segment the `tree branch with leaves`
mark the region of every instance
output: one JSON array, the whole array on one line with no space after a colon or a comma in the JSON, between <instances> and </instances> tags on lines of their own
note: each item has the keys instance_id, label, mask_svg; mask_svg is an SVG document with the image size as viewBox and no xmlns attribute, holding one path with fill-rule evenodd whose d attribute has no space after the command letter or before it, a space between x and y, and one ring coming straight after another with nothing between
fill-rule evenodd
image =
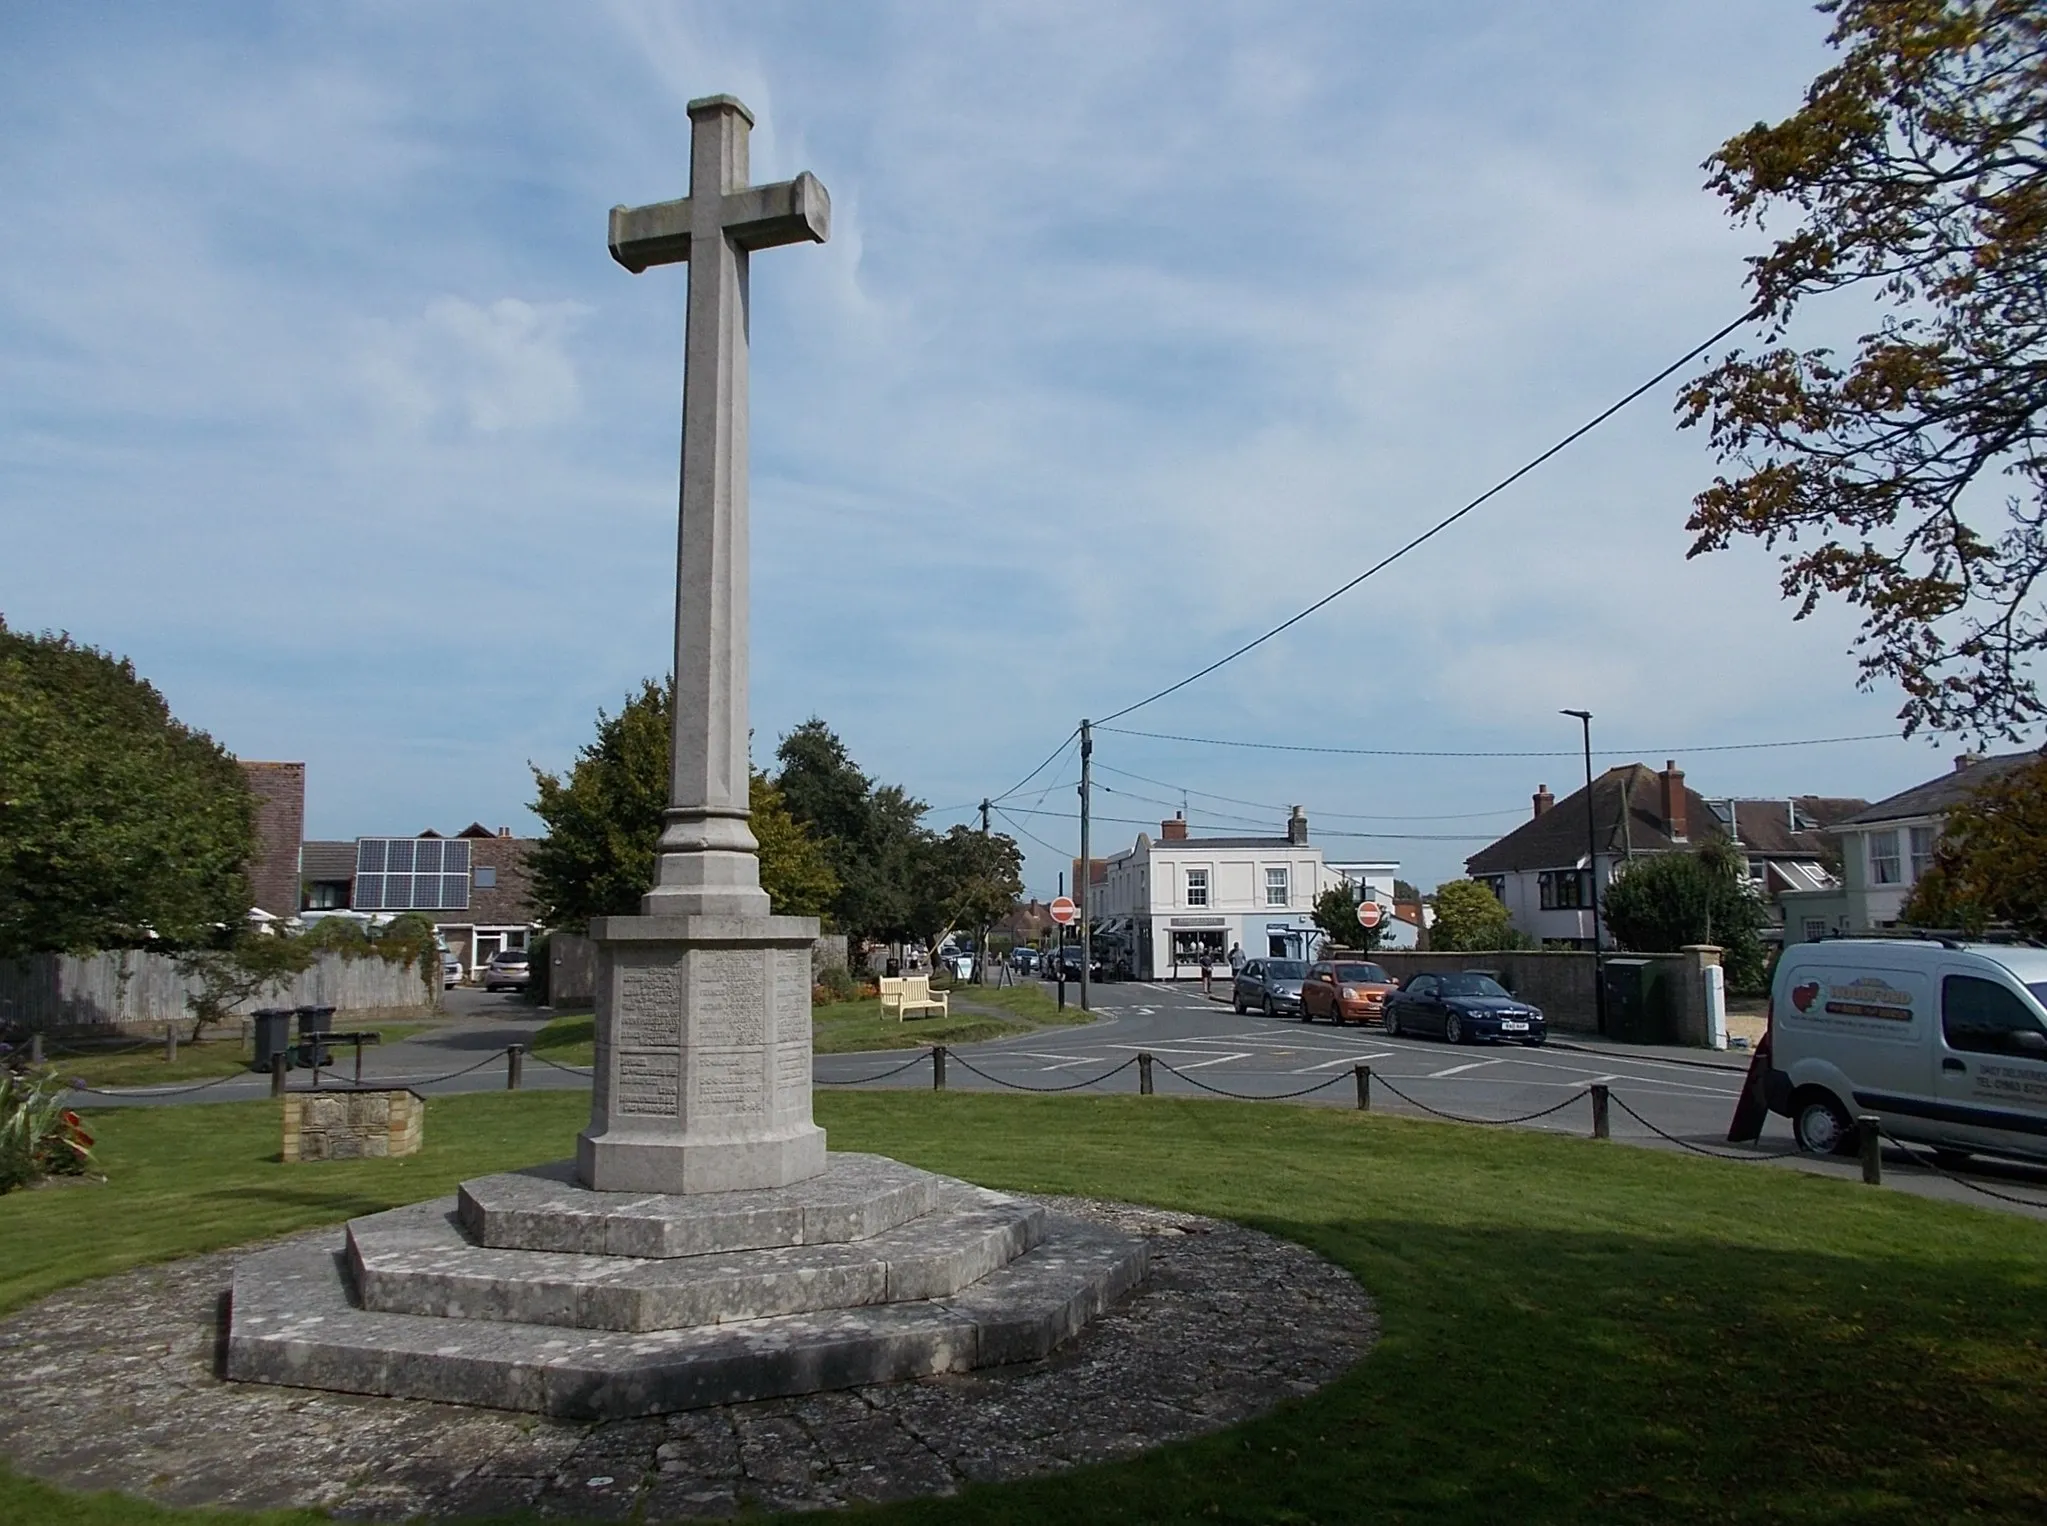
<instances>
[{"instance_id":1,"label":"tree branch with leaves","mask_svg":"<svg viewBox=\"0 0 2047 1526\"><path fill-rule=\"evenodd\" d=\"M1780 212L1791 226L1750 263L1749 283L1769 349L1729 355L1685 387L1679 406L1684 428L1705 424L1721 462L1737 467L1695 498L1693 557L1750 537L1780 551L1782 591L1803 619L1830 598L1860 611L1856 651L1863 686L1891 680L1903 691L1903 728L2012 737L2045 714L2030 668L2047 642L2047 250L2047 17L2036 0L1826 0L1842 61L1816 78L1794 116L1735 135L1707 163L1709 182L1737 222L1759 228ZM1878 305L1877 321L1848 356L1782 342L1809 302L1855 292Z\"/></svg>"}]
</instances>

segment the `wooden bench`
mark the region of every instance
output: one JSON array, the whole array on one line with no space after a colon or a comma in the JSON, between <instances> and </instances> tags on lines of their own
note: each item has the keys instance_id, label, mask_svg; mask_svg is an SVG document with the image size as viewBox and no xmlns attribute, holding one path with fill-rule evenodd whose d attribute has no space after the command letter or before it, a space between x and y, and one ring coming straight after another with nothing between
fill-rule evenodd
<instances>
[{"instance_id":1,"label":"wooden bench","mask_svg":"<svg viewBox=\"0 0 2047 1526\"><path fill-rule=\"evenodd\" d=\"M885 1020L891 1016L900 1021L913 1011L949 1017L949 997L944 993L934 993L930 988L930 979L928 975L897 976L880 978L880 996L882 1016Z\"/></svg>"}]
</instances>

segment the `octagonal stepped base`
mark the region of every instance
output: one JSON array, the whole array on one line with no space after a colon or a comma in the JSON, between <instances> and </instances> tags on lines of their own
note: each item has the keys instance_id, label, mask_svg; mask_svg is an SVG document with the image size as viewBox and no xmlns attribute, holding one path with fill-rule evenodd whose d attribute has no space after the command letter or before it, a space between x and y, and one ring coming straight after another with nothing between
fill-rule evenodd
<instances>
[{"instance_id":1,"label":"octagonal stepped base","mask_svg":"<svg viewBox=\"0 0 2047 1526\"><path fill-rule=\"evenodd\" d=\"M987 1276L1039 1243L1044 1210L979 1188L934 1180L932 1212L861 1241L654 1259L491 1248L472 1244L445 1199L351 1221L347 1233L349 1262L360 1301L370 1311L622 1331L656 1331L802 1313L946 1297Z\"/></svg>"},{"instance_id":2,"label":"octagonal stepped base","mask_svg":"<svg viewBox=\"0 0 2047 1526\"><path fill-rule=\"evenodd\" d=\"M932 1211L941 1178L885 1157L834 1151L821 1174L789 1187L687 1195L598 1192L582 1185L572 1160L464 1182L458 1193L462 1227L477 1244L494 1248L642 1258L685 1257L721 1252L858 1241L880 1234Z\"/></svg>"},{"instance_id":3,"label":"octagonal stepped base","mask_svg":"<svg viewBox=\"0 0 2047 1526\"><path fill-rule=\"evenodd\" d=\"M575 1419L619 1418L871 1384L1043 1358L1143 1279L1147 1258L1143 1239L1057 1215L1045 1215L1035 1248L950 1297L646 1333L572 1330L557 1326L375 1312L361 1308L353 1295L344 1247L285 1247L248 1256L235 1269L226 1371L239 1380L522 1410ZM451 1217L454 1200L441 1200L437 1211Z\"/></svg>"}]
</instances>

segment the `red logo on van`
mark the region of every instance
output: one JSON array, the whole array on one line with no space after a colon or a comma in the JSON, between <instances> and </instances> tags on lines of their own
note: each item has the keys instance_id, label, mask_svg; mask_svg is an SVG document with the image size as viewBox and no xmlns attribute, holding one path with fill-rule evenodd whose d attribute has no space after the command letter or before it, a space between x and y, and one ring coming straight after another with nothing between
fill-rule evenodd
<instances>
[{"instance_id":1,"label":"red logo on van","mask_svg":"<svg viewBox=\"0 0 2047 1526\"><path fill-rule=\"evenodd\" d=\"M1794 988L1790 994L1793 1004L1800 1013L1807 1012L1818 995L1821 988L1819 982L1812 982Z\"/></svg>"}]
</instances>

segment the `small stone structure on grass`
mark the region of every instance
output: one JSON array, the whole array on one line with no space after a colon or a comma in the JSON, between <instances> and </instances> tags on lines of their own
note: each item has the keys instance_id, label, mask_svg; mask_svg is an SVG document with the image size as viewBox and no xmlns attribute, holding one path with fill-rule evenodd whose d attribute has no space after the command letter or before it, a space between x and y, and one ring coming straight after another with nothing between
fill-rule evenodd
<instances>
[{"instance_id":1,"label":"small stone structure on grass","mask_svg":"<svg viewBox=\"0 0 2047 1526\"><path fill-rule=\"evenodd\" d=\"M424 1099L413 1090L288 1091L283 1098L283 1161L288 1162L403 1156L418 1153L423 1141Z\"/></svg>"}]
</instances>

